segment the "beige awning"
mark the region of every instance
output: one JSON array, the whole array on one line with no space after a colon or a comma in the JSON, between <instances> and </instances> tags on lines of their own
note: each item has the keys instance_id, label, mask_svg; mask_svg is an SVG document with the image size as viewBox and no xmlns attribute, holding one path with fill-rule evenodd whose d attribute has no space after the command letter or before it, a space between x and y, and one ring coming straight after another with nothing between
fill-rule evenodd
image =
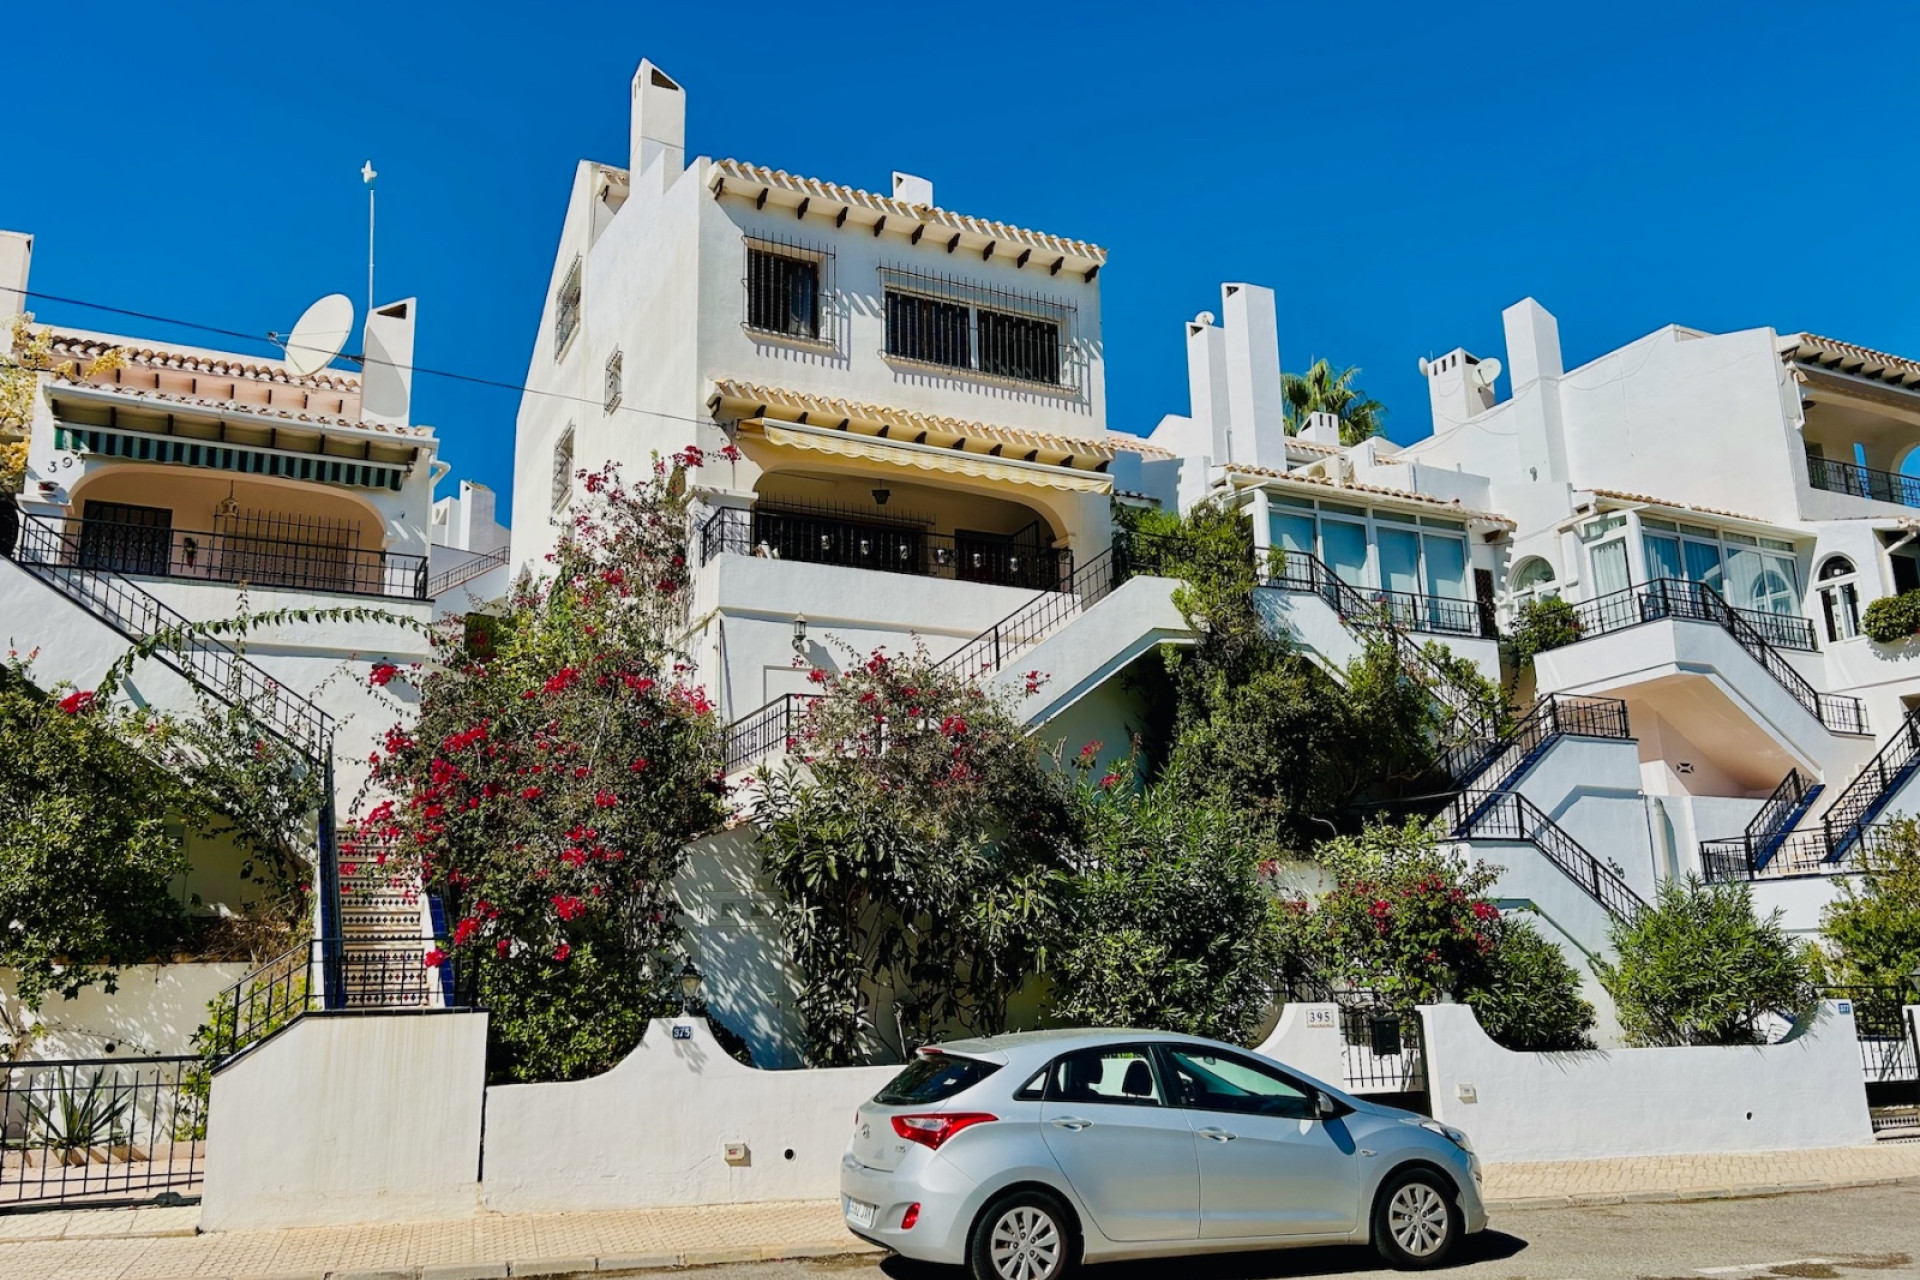
<instances>
[{"instance_id":1,"label":"beige awning","mask_svg":"<svg viewBox=\"0 0 1920 1280\"><path fill-rule=\"evenodd\" d=\"M743 427L756 428L768 445L820 453L894 466L1002 482L1077 492L1110 493L1113 481L1110 475L986 455L779 422L762 418L741 423Z\"/></svg>"}]
</instances>

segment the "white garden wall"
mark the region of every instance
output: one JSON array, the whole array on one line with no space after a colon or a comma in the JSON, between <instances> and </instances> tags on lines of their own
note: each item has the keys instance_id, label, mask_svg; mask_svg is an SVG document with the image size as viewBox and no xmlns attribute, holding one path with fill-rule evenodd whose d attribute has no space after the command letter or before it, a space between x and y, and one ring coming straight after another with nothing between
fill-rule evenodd
<instances>
[{"instance_id":1,"label":"white garden wall","mask_svg":"<svg viewBox=\"0 0 1920 1280\"><path fill-rule=\"evenodd\" d=\"M26 1015L26 1020L43 1028L26 1056L33 1059L166 1056L192 1053L191 1035L208 1019L208 1001L249 973L254 966L245 962L134 965L120 970L114 993L108 994L101 983L85 988L71 1000L50 994L36 1015ZM0 1005L15 1013L16 972L0 969Z\"/></svg>"},{"instance_id":2,"label":"white garden wall","mask_svg":"<svg viewBox=\"0 0 1920 1280\"><path fill-rule=\"evenodd\" d=\"M484 1094L487 1017L484 1013L308 1016L216 1073L211 1094L201 1228L210 1231L384 1222L467 1216L475 1211ZM589 1127L602 1121L589 1108L581 1119Z\"/></svg>"},{"instance_id":3,"label":"white garden wall","mask_svg":"<svg viewBox=\"0 0 1920 1280\"><path fill-rule=\"evenodd\" d=\"M1339 1005L1332 1003L1289 1002L1283 1009L1277 1027L1253 1052L1337 1088L1343 1088L1343 1045L1339 1022Z\"/></svg>"},{"instance_id":4,"label":"white garden wall","mask_svg":"<svg viewBox=\"0 0 1920 1280\"><path fill-rule=\"evenodd\" d=\"M900 1071L896 1066L763 1073L728 1058L702 1020L654 1020L640 1045L619 1065L601 1076L575 1082L495 1086L487 1089L482 1201L492 1211L518 1213L835 1198L839 1166L857 1107ZM744 1144L744 1156L729 1160L727 1144Z\"/></svg>"},{"instance_id":5,"label":"white garden wall","mask_svg":"<svg viewBox=\"0 0 1920 1280\"><path fill-rule=\"evenodd\" d=\"M1484 1161L1505 1162L1824 1148L1869 1144L1872 1140L1852 1016L1827 1002L1813 1024L1779 1044L1753 1047L1625 1049L1553 1054L1515 1053L1489 1040L1470 1008L1458 1004L1422 1007L1434 1117L1467 1131Z\"/></svg>"}]
</instances>

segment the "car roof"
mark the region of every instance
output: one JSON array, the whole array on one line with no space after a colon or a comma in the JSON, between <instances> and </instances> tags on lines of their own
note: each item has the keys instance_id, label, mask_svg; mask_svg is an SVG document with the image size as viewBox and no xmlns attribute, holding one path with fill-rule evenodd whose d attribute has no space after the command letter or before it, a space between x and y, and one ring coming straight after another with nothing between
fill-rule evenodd
<instances>
[{"instance_id":1,"label":"car roof","mask_svg":"<svg viewBox=\"0 0 1920 1280\"><path fill-rule=\"evenodd\" d=\"M1202 1037L1164 1031L1127 1028L1060 1028L971 1038L925 1046L924 1052L946 1053L1005 1063L1030 1051L1050 1056L1078 1048L1118 1043L1161 1042L1201 1043L1230 1050L1234 1047Z\"/></svg>"}]
</instances>

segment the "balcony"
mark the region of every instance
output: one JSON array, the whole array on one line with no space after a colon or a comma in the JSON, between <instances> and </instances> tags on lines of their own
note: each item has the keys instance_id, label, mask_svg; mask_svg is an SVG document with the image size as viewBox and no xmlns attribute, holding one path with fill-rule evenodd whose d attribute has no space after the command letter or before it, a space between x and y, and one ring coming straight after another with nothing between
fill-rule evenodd
<instances>
[{"instance_id":1,"label":"balcony","mask_svg":"<svg viewBox=\"0 0 1920 1280\"><path fill-rule=\"evenodd\" d=\"M1812 487L1825 491L1910 507L1920 507L1920 477L1872 469L1852 462L1809 456L1807 460L1809 479Z\"/></svg>"},{"instance_id":2,"label":"balcony","mask_svg":"<svg viewBox=\"0 0 1920 1280\"><path fill-rule=\"evenodd\" d=\"M70 517L42 521L53 530L51 563L130 576L412 600L428 599L427 557L361 548L341 542L275 538L243 533L175 529L167 526Z\"/></svg>"},{"instance_id":3,"label":"balcony","mask_svg":"<svg viewBox=\"0 0 1920 1280\"><path fill-rule=\"evenodd\" d=\"M1726 624L1730 615L1774 648L1814 653L1817 646L1812 622L1803 617L1728 606L1713 588L1697 583L1671 579L1659 579L1641 586L1624 589L1575 604L1581 640L1668 618Z\"/></svg>"},{"instance_id":4,"label":"balcony","mask_svg":"<svg viewBox=\"0 0 1920 1280\"><path fill-rule=\"evenodd\" d=\"M1062 591L1073 574L1072 551L1045 546L1038 522L1010 535L933 532L925 522L887 519L828 510L762 503L749 510L727 508L715 511L699 528L699 560L703 566L722 554L730 554L870 570L1033 590Z\"/></svg>"}]
</instances>

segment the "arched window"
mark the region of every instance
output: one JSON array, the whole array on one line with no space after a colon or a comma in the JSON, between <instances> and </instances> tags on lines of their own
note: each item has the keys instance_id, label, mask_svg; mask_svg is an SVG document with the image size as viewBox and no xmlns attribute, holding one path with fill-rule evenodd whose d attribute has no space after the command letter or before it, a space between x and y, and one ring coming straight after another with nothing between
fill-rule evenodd
<instances>
[{"instance_id":1,"label":"arched window","mask_svg":"<svg viewBox=\"0 0 1920 1280\"><path fill-rule=\"evenodd\" d=\"M1836 555L1826 560L1818 571L1817 580L1828 641L1835 642L1850 639L1859 634L1859 608L1855 566L1848 557Z\"/></svg>"},{"instance_id":2,"label":"arched window","mask_svg":"<svg viewBox=\"0 0 1920 1280\"><path fill-rule=\"evenodd\" d=\"M1516 609L1527 601L1558 595L1554 571L1550 563L1543 558L1533 557L1523 561L1514 572L1510 580L1510 591Z\"/></svg>"}]
</instances>

